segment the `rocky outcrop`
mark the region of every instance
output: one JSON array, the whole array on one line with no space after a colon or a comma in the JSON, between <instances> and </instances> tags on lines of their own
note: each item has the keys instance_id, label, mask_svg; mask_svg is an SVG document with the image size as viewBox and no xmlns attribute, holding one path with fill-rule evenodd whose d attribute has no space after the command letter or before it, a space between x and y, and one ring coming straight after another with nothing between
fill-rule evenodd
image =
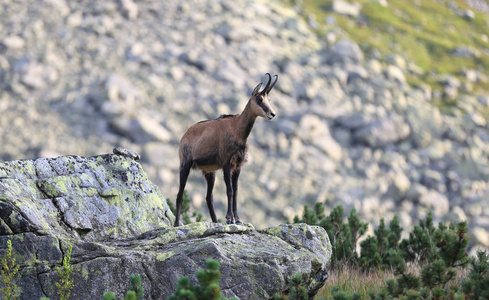
<instances>
[{"instance_id":1,"label":"rocky outcrop","mask_svg":"<svg viewBox=\"0 0 489 300\"><path fill-rule=\"evenodd\" d=\"M206 259L211 258L219 260L221 264L221 287L225 296L243 299L270 299L275 293L287 290L289 280L293 274L300 273L307 284L310 294L314 295L327 279L331 247L328 237L324 229L303 224L283 225L258 231L250 224L240 225L225 225L201 222L175 228L171 227L174 217L157 187L149 181L141 165L130 157L119 155L103 155L86 158L75 156L7 162L0 165L0 255L6 247L7 241L11 238L17 261L21 266L21 278L17 281L22 291L19 299L36 299L46 296L57 299L55 282L60 278L55 270L69 247L73 247L72 257L74 285L72 299L98 299L106 290L112 290L121 297L127 286L129 276L134 273L140 273L147 299L163 299L174 292L178 278L185 274L195 281L194 272L203 267Z\"/></svg>"}]
</instances>

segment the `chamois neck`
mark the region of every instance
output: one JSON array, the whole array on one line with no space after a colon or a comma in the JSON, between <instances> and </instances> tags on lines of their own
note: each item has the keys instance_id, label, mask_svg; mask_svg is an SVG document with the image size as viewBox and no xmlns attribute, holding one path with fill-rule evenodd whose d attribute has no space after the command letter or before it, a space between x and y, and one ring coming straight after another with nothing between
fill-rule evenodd
<instances>
[{"instance_id":1,"label":"chamois neck","mask_svg":"<svg viewBox=\"0 0 489 300\"><path fill-rule=\"evenodd\" d=\"M240 137L244 140L248 140L247 139L254 125L254 123L257 117L252 111L251 108L251 101L248 102L248 103L241 114L240 113L238 124L238 133Z\"/></svg>"}]
</instances>

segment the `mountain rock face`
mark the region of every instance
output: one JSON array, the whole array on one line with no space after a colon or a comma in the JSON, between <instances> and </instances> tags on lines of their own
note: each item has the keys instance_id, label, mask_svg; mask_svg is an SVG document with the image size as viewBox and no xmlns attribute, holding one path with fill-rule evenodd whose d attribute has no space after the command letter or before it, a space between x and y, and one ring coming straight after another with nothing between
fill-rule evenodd
<instances>
[{"instance_id":1,"label":"mountain rock face","mask_svg":"<svg viewBox=\"0 0 489 300\"><path fill-rule=\"evenodd\" d=\"M59 279L56 269L71 245L74 285L71 299L99 299L106 290L113 290L120 298L127 288L130 274L141 274L146 299L163 299L174 292L178 277L186 275L196 283L195 271L202 268L209 257L221 262L221 287L225 296L243 299L271 299L275 293L286 291L292 275L299 273L305 281L311 296L323 285L328 275L331 245L324 229L303 224L282 225L258 231L250 224L240 225L225 225L201 222L175 228L171 226L175 218L157 187L148 178L141 165L129 157L118 155L103 155L86 158L77 155L0 163L0 254L4 253L8 240L11 239L16 260L20 267L21 278L17 282L21 289L20 299L38 299L45 296L56 299L56 283Z\"/></svg>"},{"instance_id":2,"label":"mountain rock face","mask_svg":"<svg viewBox=\"0 0 489 300\"><path fill-rule=\"evenodd\" d=\"M3 0L0 6L0 159L4 161L34 157L52 157L69 154L91 156L119 146L137 151L148 177L160 188L163 194L174 199L178 186L178 143L187 128L198 121L241 112L253 89L269 72L280 76L270 97L277 116L271 123L258 118L250 136L250 161L241 171L239 205L241 218L260 228L281 224L302 212L303 204L326 203L326 212L341 203L348 210L355 208L361 218L376 227L381 217L388 221L397 213L403 228L410 229L433 210L435 222L467 220L472 244L489 247L489 212L486 208L489 191L489 126L487 119L488 97L469 94L468 86L489 81L488 76L477 70L463 70L464 81L449 75L438 78L444 90L436 91L419 79L415 86L409 84L408 75L416 76L421 69L397 53L381 55L376 50L368 51L342 34L334 19L330 19L326 28L316 28L296 9L285 7L283 1L241 0L202 1L62 0L28 1ZM190 175L187 187L194 208L208 216L205 203L206 181L196 172ZM85 218L70 211L65 219L84 231L91 235L108 234L96 230L104 220ZM225 184L217 179L215 190L216 213L223 217L226 205ZM471 54L460 47L461 54Z\"/></svg>"}]
</instances>

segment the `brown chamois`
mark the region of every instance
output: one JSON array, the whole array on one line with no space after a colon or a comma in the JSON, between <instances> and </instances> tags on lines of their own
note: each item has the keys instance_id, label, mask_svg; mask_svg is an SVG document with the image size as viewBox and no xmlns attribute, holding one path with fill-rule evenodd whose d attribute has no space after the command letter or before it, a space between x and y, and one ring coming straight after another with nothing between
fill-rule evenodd
<instances>
[{"instance_id":1,"label":"brown chamois","mask_svg":"<svg viewBox=\"0 0 489 300\"><path fill-rule=\"evenodd\" d=\"M207 191L206 200L212 222L217 223L213 202L212 192L215 181L215 172L223 168L224 179L226 186L228 205L226 220L227 224L241 224L237 211L238 179L242 165L248 161L248 137L253 127L256 117L262 117L271 121L276 115L270 104L269 94L279 78L276 74L273 84L271 75L267 73L269 80L264 89L260 92L263 82L257 85L252 92L252 95L242 113L237 115L223 115L217 119L202 121L190 127L182 137L179 148L180 168L180 183L176 201L176 214L175 227L180 225L180 214L183 192L191 169L200 169L203 173L207 183Z\"/></svg>"}]
</instances>

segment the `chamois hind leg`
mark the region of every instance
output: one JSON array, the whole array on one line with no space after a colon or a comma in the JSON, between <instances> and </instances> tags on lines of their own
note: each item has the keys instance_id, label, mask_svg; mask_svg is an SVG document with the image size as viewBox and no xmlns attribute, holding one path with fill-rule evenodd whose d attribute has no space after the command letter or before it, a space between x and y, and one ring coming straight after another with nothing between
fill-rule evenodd
<instances>
[{"instance_id":1,"label":"chamois hind leg","mask_svg":"<svg viewBox=\"0 0 489 300\"><path fill-rule=\"evenodd\" d=\"M181 163L180 168L180 182L179 189L176 200L176 217L174 225L174 227L176 227L180 226L180 212L183 200L183 194L189 174L191 169L192 163L189 161L185 161Z\"/></svg>"},{"instance_id":2,"label":"chamois hind leg","mask_svg":"<svg viewBox=\"0 0 489 300\"><path fill-rule=\"evenodd\" d=\"M232 209L233 189L231 178L231 168L229 164L227 164L223 166L223 169L224 179L226 186L226 190L228 201L228 208L226 216L226 223L229 224L234 224L234 217Z\"/></svg>"},{"instance_id":3,"label":"chamois hind leg","mask_svg":"<svg viewBox=\"0 0 489 300\"><path fill-rule=\"evenodd\" d=\"M205 178L207 183L207 191L206 200L208 208L212 221L212 222L217 223L217 220L213 203L213 194L212 194L215 181L215 172L203 172Z\"/></svg>"},{"instance_id":4,"label":"chamois hind leg","mask_svg":"<svg viewBox=\"0 0 489 300\"><path fill-rule=\"evenodd\" d=\"M238 180L240 173L240 169L236 169L232 175L232 179L233 197L233 213L236 225L237 224L242 224L242 222L239 217L237 211L237 205L238 185Z\"/></svg>"}]
</instances>

